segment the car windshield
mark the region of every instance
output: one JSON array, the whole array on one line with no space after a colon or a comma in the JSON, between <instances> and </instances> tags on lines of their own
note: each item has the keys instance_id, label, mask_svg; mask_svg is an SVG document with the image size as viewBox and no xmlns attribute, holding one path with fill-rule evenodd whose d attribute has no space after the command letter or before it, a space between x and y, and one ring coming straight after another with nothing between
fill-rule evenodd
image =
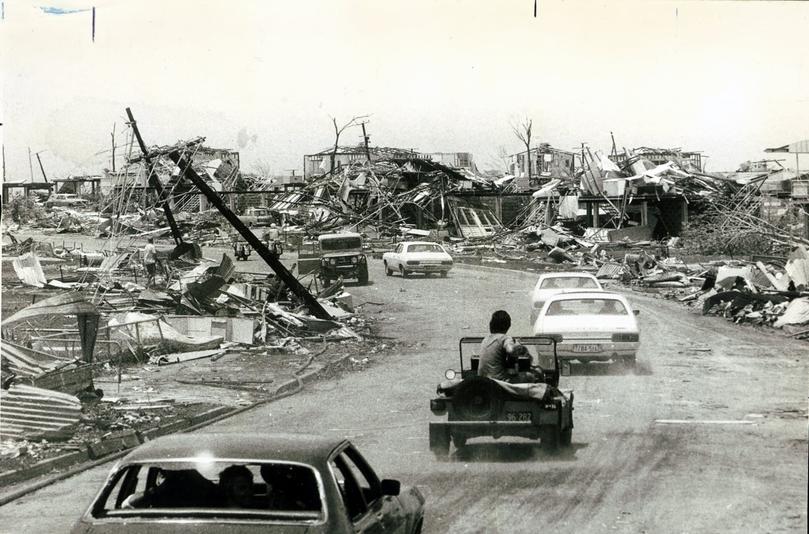
<instances>
[{"instance_id":1,"label":"car windshield","mask_svg":"<svg viewBox=\"0 0 809 534\"><path fill-rule=\"evenodd\" d=\"M321 250L326 251L332 251L352 249L359 249L362 245L361 237L341 237L339 238L331 238L321 239L320 242Z\"/></svg>"},{"instance_id":2,"label":"car windshield","mask_svg":"<svg viewBox=\"0 0 809 534\"><path fill-rule=\"evenodd\" d=\"M552 302L548 307L545 315L550 316L596 315L628 315L629 313L626 307L621 301L613 299L566 299Z\"/></svg>"},{"instance_id":3,"label":"car windshield","mask_svg":"<svg viewBox=\"0 0 809 534\"><path fill-rule=\"evenodd\" d=\"M408 246L407 251L408 253L426 252L439 253L444 252L443 248L439 245L435 244L413 244Z\"/></svg>"},{"instance_id":4,"label":"car windshield","mask_svg":"<svg viewBox=\"0 0 809 534\"><path fill-rule=\"evenodd\" d=\"M554 277L543 280L540 289L599 289L599 286L596 281L588 277Z\"/></svg>"},{"instance_id":5,"label":"car windshield","mask_svg":"<svg viewBox=\"0 0 809 534\"><path fill-rule=\"evenodd\" d=\"M242 518L269 519L295 522L323 520L324 514L322 485L316 472L311 466L286 462L246 462L218 461L203 458L193 461L152 462L127 465L115 473L93 507L94 517L133 516L211 517L236 516Z\"/></svg>"}]
</instances>

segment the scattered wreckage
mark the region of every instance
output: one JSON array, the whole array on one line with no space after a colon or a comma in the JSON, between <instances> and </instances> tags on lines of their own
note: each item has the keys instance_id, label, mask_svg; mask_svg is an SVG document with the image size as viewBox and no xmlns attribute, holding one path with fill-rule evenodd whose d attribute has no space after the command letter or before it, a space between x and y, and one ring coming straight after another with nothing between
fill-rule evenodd
<instances>
[{"instance_id":1,"label":"scattered wreckage","mask_svg":"<svg viewBox=\"0 0 809 534\"><path fill-rule=\"evenodd\" d=\"M573 425L573 409L574 395L572 390L558 390L559 380L564 370L556 354L557 339L549 336L514 337L514 339L530 351L527 355L517 357L510 371L513 378L507 382L477 375L479 356L472 355L468 365L464 365L464 346L472 344L481 345L482 337L464 337L459 340L460 371L448 370L443 381L437 386L437 397L430 400L430 409L435 416L446 416L446 421L429 423L429 447L439 460L448 457L451 442L458 449L462 449L470 438L515 436L542 441L542 445L552 450L571 445ZM550 362L552 367L532 367L533 357L539 362Z\"/></svg>"}]
</instances>

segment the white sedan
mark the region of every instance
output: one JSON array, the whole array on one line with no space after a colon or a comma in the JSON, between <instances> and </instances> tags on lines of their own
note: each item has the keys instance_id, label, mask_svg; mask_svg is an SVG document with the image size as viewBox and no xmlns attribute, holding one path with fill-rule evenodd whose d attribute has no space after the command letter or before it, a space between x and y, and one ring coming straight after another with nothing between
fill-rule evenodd
<instances>
[{"instance_id":1,"label":"white sedan","mask_svg":"<svg viewBox=\"0 0 809 534\"><path fill-rule=\"evenodd\" d=\"M423 273L427 275L438 273L445 278L453 265L452 257L448 254L440 244L432 242L401 242L393 251L385 253L382 257L386 275L390 276L395 272L399 272L402 277L406 277L412 273Z\"/></svg>"},{"instance_id":2,"label":"white sedan","mask_svg":"<svg viewBox=\"0 0 809 534\"><path fill-rule=\"evenodd\" d=\"M599 281L592 274L581 272L554 272L540 275L532 294L532 302L530 316L530 324L533 326L545 302L553 295L566 292L575 291L601 291L603 288Z\"/></svg>"},{"instance_id":3,"label":"white sedan","mask_svg":"<svg viewBox=\"0 0 809 534\"><path fill-rule=\"evenodd\" d=\"M557 353L560 360L597 361L619 361L629 366L634 366L639 345L639 327L635 316L638 312L633 310L626 298L621 295L607 292L574 292L554 295L546 301L540 311L533 329L534 335L549 335L562 336L557 346Z\"/></svg>"}]
</instances>

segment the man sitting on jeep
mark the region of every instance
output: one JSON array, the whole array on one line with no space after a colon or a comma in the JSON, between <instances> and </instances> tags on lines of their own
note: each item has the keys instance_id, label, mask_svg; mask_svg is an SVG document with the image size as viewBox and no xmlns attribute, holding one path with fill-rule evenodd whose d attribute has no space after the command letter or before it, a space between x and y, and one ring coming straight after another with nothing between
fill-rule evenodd
<instances>
[{"instance_id":1,"label":"man sitting on jeep","mask_svg":"<svg viewBox=\"0 0 809 534\"><path fill-rule=\"evenodd\" d=\"M512 322L507 311L499 310L493 313L489 325L490 334L483 339L480 347L479 358L478 375L504 381L508 381L516 372L514 364L518 356L527 354L526 347L516 342L512 337L507 335Z\"/></svg>"}]
</instances>

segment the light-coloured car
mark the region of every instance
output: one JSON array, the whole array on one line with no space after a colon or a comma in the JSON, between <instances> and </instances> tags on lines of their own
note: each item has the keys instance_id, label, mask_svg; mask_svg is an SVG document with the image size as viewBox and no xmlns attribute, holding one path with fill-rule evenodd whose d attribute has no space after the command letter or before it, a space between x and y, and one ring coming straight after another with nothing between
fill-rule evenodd
<instances>
[{"instance_id":1,"label":"light-coloured car","mask_svg":"<svg viewBox=\"0 0 809 534\"><path fill-rule=\"evenodd\" d=\"M550 296L565 292L576 291L601 291L603 288L599 281L592 274L581 272L555 272L540 275L532 294L532 299L530 315L530 325L534 325L538 315L545 302Z\"/></svg>"},{"instance_id":2,"label":"light-coloured car","mask_svg":"<svg viewBox=\"0 0 809 534\"><path fill-rule=\"evenodd\" d=\"M561 340L557 345L557 353L560 360L597 361L619 361L629 366L634 366L639 345L639 327L636 317L637 313L624 296L614 293L593 291L561 293L548 298L541 309L532 332L538 336L548 335L561 336Z\"/></svg>"},{"instance_id":3,"label":"light-coloured car","mask_svg":"<svg viewBox=\"0 0 809 534\"><path fill-rule=\"evenodd\" d=\"M402 277L406 277L412 273L421 273L428 275L438 272L442 277L446 277L448 272L452 269L453 263L452 258L440 244L432 242L414 241L399 243L394 250L383 255L383 263L386 275L390 276L395 272L399 272Z\"/></svg>"}]
</instances>

